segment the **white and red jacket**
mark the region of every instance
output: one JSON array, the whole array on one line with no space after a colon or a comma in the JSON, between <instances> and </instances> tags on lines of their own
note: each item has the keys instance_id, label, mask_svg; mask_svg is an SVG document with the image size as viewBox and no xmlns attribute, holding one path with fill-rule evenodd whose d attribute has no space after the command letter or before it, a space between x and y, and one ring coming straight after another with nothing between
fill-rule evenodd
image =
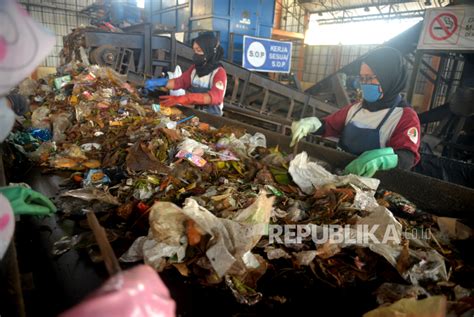
<instances>
[{"instance_id":1,"label":"white and red jacket","mask_svg":"<svg viewBox=\"0 0 474 317\"><path fill-rule=\"evenodd\" d=\"M420 159L419 149L420 143L420 123L416 112L410 107L396 107L383 125L380 130L380 143L381 147L392 147L395 151L400 150L407 150L411 152L415 155L415 160L414 164L418 163ZM354 124L362 128L368 128L375 129L391 109L387 108L376 111L370 111L364 108L360 109L362 106L362 102L348 105L336 112L324 118L325 128L322 137L340 137L344 128L350 121Z\"/></svg>"},{"instance_id":2,"label":"white and red jacket","mask_svg":"<svg viewBox=\"0 0 474 317\"><path fill-rule=\"evenodd\" d=\"M191 65L180 77L174 79L174 84L176 86L172 89L184 89L188 90L192 87L209 88L209 91L207 91L211 98L211 104L219 106L222 110L227 83L227 75L225 69L221 66L217 68L213 71L207 75L200 77L196 74L195 65Z\"/></svg>"}]
</instances>

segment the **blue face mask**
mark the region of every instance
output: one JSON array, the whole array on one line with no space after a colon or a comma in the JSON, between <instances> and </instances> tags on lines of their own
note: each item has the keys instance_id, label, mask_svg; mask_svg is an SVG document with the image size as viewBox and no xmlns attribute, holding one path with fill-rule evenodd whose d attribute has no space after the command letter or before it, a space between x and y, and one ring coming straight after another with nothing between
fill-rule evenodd
<instances>
[{"instance_id":1,"label":"blue face mask","mask_svg":"<svg viewBox=\"0 0 474 317\"><path fill-rule=\"evenodd\" d=\"M360 84L363 93L363 97L366 101L370 102L374 102L378 100L379 100L382 95L382 92L380 92L380 85L374 84Z\"/></svg>"}]
</instances>

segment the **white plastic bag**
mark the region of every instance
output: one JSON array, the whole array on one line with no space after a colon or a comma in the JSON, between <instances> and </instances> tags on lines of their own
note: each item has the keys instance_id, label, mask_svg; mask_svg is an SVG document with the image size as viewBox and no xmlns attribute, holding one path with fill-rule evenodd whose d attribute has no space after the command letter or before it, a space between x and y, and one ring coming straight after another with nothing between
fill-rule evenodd
<instances>
[{"instance_id":1,"label":"white plastic bag","mask_svg":"<svg viewBox=\"0 0 474 317\"><path fill-rule=\"evenodd\" d=\"M311 162L308 160L308 156L306 152L300 152L290 163L289 172L293 179L296 184L300 187L303 192L307 194L311 194L317 186L319 187L329 183L333 183L336 181L337 177L315 162Z\"/></svg>"}]
</instances>

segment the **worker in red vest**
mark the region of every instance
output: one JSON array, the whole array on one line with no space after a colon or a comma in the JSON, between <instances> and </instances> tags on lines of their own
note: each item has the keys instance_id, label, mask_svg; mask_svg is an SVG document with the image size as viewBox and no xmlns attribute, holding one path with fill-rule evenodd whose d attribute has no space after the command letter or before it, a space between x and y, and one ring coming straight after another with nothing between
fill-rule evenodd
<instances>
[{"instance_id":1,"label":"worker in red vest","mask_svg":"<svg viewBox=\"0 0 474 317\"><path fill-rule=\"evenodd\" d=\"M339 147L348 152L359 156L346 167L346 172L363 176L372 176L379 170L385 170L397 167L404 169L410 169L420 161L419 149L420 143L420 123L416 112L403 98L400 93L405 86L407 81L406 68L401 53L395 49L388 47L383 47L370 52L361 62L359 82L363 95L363 101L348 105L336 112L326 117L321 121L315 117L304 118L292 124L292 146L311 132L327 137L339 137Z\"/></svg>"},{"instance_id":2,"label":"worker in red vest","mask_svg":"<svg viewBox=\"0 0 474 317\"><path fill-rule=\"evenodd\" d=\"M223 113L223 102L227 84L227 74L220 62L225 52L213 32L206 32L199 35L193 42L193 48L194 52L193 59L194 64L179 77L174 79L160 78L150 79L145 82L145 89L152 90L161 87L165 87L171 90L183 89L187 90L187 94L180 96L160 96L161 101L160 105L166 107L181 105L193 105L198 109L221 117Z\"/></svg>"}]
</instances>

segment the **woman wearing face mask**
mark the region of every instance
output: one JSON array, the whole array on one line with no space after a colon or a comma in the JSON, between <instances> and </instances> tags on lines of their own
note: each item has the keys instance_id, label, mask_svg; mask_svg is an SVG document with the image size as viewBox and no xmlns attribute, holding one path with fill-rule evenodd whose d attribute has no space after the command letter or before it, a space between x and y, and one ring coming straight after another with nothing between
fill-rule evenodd
<instances>
[{"instance_id":1,"label":"woman wearing face mask","mask_svg":"<svg viewBox=\"0 0 474 317\"><path fill-rule=\"evenodd\" d=\"M385 170L397 167L404 169L410 169L417 164L420 158L419 152L420 138L420 123L416 113L400 94L406 83L407 77L402 55L397 50L387 47L383 47L370 52L364 59L360 68L360 86L363 93L363 101L349 105L328 116L321 123L317 117L305 118L292 124L292 145L310 133L316 132L324 137L339 137L339 145L342 149L359 157L349 164L344 171L354 174L371 177L379 170Z\"/></svg>"},{"instance_id":2,"label":"woman wearing face mask","mask_svg":"<svg viewBox=\"0 0 474 317\"><path fill-rule=\"evenodd\" d=\"M197 109L219 116L223 115L223 101L227 84L227 75L225 70L220 63L224 52L213 32L206 32L199 35L193 42L193 48L194 52L193 59L194 64L178 78L173 79L159 78L147 80L145 84L145 89L152 90L158 87L165 87L171 90L185 89L189 92L182 96L160 96L160 106L169 107L179 105L195 105Z\"/></svg>"}]
</instances>

